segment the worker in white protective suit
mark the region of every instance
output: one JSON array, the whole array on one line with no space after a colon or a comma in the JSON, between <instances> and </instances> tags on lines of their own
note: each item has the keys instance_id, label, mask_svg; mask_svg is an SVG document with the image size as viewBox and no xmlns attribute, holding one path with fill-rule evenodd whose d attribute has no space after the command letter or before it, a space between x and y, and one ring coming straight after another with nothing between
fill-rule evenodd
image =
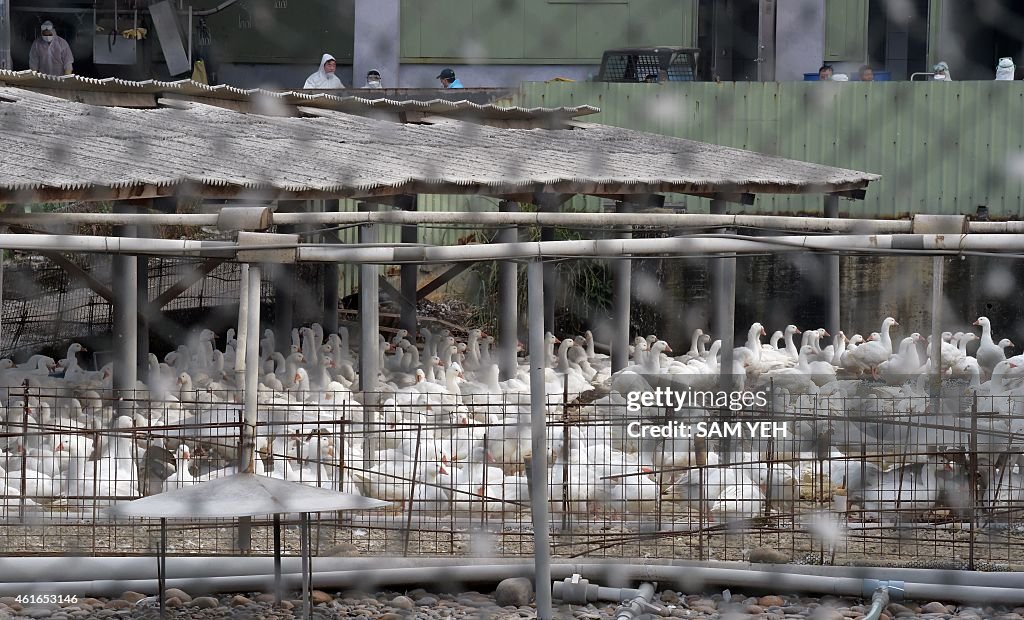
<instances>
[{"instance_id":1,"label":"worker in white protective suit","mask_svg":"<svg viewBox=\"0 0 1024 620\"><path fill-rule=\"evenodd\" d=\"M74 58L70 46L66 40L56 35L54 27L51 21L47 20L41 24L41 35L32 43L29 53L29 66L31 70L50 75L68 75L72 73Z\"/></svg>"},{"instance_id":2,"label":"worker in white protective suit","mask_svg":"<svg viewBox=\"0 0 1024 620\"><path fill-rule=\"evenodd\" d=\"M949 65L945 61L941 61L933 66L933 79L941 81L952 81Z\"/></svg>"},{"instance_id":3,"label":"worker in white protective suit","mask_svg":"<svg viewBox=\"0 0 1024 620\"><path fill-rule=\"evenodd\" d=\"M338 89L345 88L343 84L335 74L337 64L335 58L330 54L325 53L322 57L319 69L308 77L303 87L305 89Z\"/></svg>"},{"instance_id":4,"label":"worker in white protective suit","mask_svg":"<svg viewBox=\"0 0 1024 620\"><path fill-rule=\"evenodd\" d=\"M1012 58L1008 57L1004 57L999 59L997 67L995 80L1000 81L1010 81L1014 80L1015 70L1015 65Z\"/></svg>"}]
</instances>

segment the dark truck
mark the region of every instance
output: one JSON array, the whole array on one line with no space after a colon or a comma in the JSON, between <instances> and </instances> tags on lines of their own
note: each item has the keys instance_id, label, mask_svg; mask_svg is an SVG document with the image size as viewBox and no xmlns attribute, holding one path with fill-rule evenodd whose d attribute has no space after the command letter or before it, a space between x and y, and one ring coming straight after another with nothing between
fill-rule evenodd
<instances>
[{"instance_id":1,"label":"dark truck","mask_svg":"<svg viewBox=\"0 0 1024 620\"><path fill-rule=\"evenodd\" d=\"M612 49L604 52L599 73L596 82L621 82L634 83L668 81L704 81L697 64L699 49L669 46L641 47Z\"/></svg>"}]
</instances>

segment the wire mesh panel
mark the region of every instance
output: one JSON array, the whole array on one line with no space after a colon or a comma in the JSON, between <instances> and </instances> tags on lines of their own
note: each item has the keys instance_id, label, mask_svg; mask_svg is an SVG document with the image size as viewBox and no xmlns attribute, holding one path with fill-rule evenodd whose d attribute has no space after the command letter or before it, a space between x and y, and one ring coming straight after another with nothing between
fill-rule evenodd
<instances>
[{"instance_id":1,"label":"wire mesh panel","mask_svg":"<svg viewBox=\"0 0 1024 620\"><path fill-rule=\"evenodd\" d=\"M871 382L851 382L846 392L812 396L775 385L763 386L764 404L741 411L692 406L647 406L616 391L566 399L552 391L548 403L548 497L554 555L562 557L590 557L743 560L767 547L799 563L1004 568L1024 565L1024 486L1020 464L1020 416L1012 399L978 398L961 383L948 383L940 400ZM261 393L252 469L258 474L390 501L389 508L357 514L320 514L314 521L314 552L324 555L428 555L529 557L533 552L530 471L540 463L531 452L529 407L517 394L476 392L458 404L442 393L407 388L381 394L366 406L337 383L317 389ZM69 391L24 386L7 388L3 449L1 554L151 554L157 548L155 524L139 520L112 520L104 512L112 504L238 472L243 415L239 392L181 383L166 400L141 392L127 405L102 387ZM256 518L244 537L230 520L171 522L169 543L172 554L272 553L274 533L269 520ZM284 549L297 552L299 538L286 518Z\"/></svg>"}]
</instances>

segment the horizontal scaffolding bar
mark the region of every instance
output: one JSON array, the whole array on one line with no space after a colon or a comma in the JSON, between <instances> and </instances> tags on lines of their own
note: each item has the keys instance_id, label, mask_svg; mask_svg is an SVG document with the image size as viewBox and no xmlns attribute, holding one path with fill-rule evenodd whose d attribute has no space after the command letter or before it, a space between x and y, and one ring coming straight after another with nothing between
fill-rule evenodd
<instances>
[{"instance_id":1,"label":"horizontal scaffolding bar","mask_svg":"<svg viewBox=\"0 0 1024 620\"><path fill-rule=\"evenodd\" d=\"M449 263L465 261L506 260L551 257L623 257L653 255L677 255L696 256L723 253L753 254L762 253L812 251L891 254L952 255L970 252L993 253L1024 253L1024 234L993 234L797 235L766 237L751 237L736 235L695 235L682 237L498 243L440 246L408 245L379 245L295 244L293 236L281 235L282 244L273 244L273 235L266 245L244 246L233 242L180 240L45 234L0 234L0 249L34 252L94 252L116 254L193 256L235 258L239 251L267 250L294 250L294 252L267 252L266 261L330 262L360 264Z\"/></svg>"},{"instance_id":2,"label":"horizontal scaffolding bar","mask_svg":"<svg viewBox=\"0 0 1024 620\"><path fill-rule=\"evenodd\" d=\"M353 212L275 213L272 218L275 224L349 225L374 223L476 226L528 226L601 228L619 226L643 226L673 228L755 228L797 232L877 234L912 233L913 222L909 220L885 220L757 215L678 214L674 213L574 213L552 212L425 212L396 210L391 211ZM87 225L137 225L142 224L172 226L217 226L217 213L185 214L146 213L142 214L95 213L0 213L0 224L42 225L48 223ZM1024 221L1008 222L971 222L971 231L989 233L1024 233Z\"/></svg>"},{"instance_id":3,"label":"horizontal scaffolding bar","mask_svg":"<svg viewBox=\"0 0 1024 620\"><path fill-rule=\"evenodd\" d=\"M21 251L82 252L95 252L115 254L187 256L195 255L232 257L238 246L233 242L184 240L102 236L42 234L9 234L0 234L0 249Z\"/></svg>"},{"instance_id":4,"label":"horizontal scaffolding bar","mask_svg":"<svg viewBox=\"0 0 1024 620\"><path fill-rule=\"evenodd\" d=\"M409 246L364 248L329 246L298 246L299 261L392 264L408 262L427 263L444 263L461 261L502 260L548 257L612 257L654 255L706 255L720 253L737 253L742 254L776 252L825 251L936 255L970 252L1024 252L1024 236L1014 234L960 235L857 235L746 237L725 235L659 238L554 241L448 246Z\"/></svg>"}]
</instances>

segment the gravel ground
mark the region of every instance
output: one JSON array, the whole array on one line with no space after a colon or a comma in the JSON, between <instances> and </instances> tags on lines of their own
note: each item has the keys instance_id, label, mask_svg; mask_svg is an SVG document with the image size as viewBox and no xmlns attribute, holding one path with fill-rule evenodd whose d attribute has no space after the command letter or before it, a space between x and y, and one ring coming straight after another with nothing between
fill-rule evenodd
<instances>
[{"instance_id":1,"label":"gravel ground","mask_svg":"<svg viewBox=\"0 0 1024 620\"><path fill-rule=\"evenodd\" d=\"M456 594L436 594L419 589L405 592L314 592L315 607L313 617L318 619L351 618L368 620L439 619L453 618L507 620L536 617L536 610L531 604L498 606L494 595L471 592ZM727 591L713 595L688 595L664 589L655 596L656 617L707 619L737 619L741 618L837 620L862 618L871 604L867 601L829 597L814 598L772 595L755 597ZM179 590L169 590L167 601L171 618L188 619L224 618L255 619L289 619L302 617L301 600L286 600L276 605L271 595L254 593L199 597L193 598ZM67 605L21 605L12 598L0 598L0 620L31 618L66 620L82 618L159 618L155 598L127 591L118 600L86 598ZM961 606L936 602L913 602L891 603L882 615L883 620L906 618L997 620L1023 620L1024 608ZM601 603L596 605L556 607L556 618L588 620L612 618L617 604Z\"/></svg>"}]
</instances>

